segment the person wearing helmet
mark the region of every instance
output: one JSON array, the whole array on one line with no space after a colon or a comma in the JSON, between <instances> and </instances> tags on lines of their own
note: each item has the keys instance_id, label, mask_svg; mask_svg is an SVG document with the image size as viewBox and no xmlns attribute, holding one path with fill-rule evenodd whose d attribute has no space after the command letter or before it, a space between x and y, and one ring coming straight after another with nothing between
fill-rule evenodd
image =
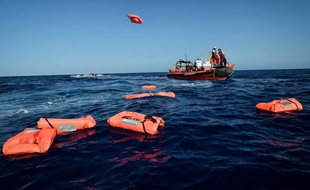
<instances>
[{"instance_id":1,"label":"person wearing helmet","mask_svg":"<svg viewBox=\"0 0 310 190\"><path fill-rule=\"evenodd\" d=\"M226 66L227 62L226 57L224 53L225 52L221 52L223 51L219 48L218 50L218 54L220 57L220 65L222 66Z\"/></svg>"}]
</instances>

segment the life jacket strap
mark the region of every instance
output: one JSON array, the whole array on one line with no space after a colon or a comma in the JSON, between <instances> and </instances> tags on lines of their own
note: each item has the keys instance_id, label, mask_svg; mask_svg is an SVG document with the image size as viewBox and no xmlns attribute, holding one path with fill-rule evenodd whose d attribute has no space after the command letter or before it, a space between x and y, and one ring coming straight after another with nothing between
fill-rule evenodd
<instances>
[{"instance_id":1,"label":"life jacket strap","mask_svg":"<svg viewBox=\"0 0 310 190\"><path fill-rule=\"evenodd\" d=\"M156 123L157 122L155 118L154 118L150 115L146 115L143 122L141 122L142 124L143 129L145 133L146 134L147 134L144 123L146 123L144 122L148 119L154 123Z\"/></svg>"},{"instance_id":2,"label":"life jacket strap","mask_svg":"<svg viewBox=\"0 0 310 190\"><path fill-rule=\"evenodd\" d=\"M298 111L299 109L298 105L294 102L288 99L285 99L288 101L294 104L295 104L295 105L297 109Z\"/></svg>"},{"instance_id":3,"label":"life jacket strap","mask_svg":"<svg viewBox=\"0 0 310 190\"><path fill-rule=\"evenodd\" d=\"M54 129L54 128L50 122L49 122L47 118L45 118L45 119L49 125L50 127Z\"/></svg>"}]
</instances>

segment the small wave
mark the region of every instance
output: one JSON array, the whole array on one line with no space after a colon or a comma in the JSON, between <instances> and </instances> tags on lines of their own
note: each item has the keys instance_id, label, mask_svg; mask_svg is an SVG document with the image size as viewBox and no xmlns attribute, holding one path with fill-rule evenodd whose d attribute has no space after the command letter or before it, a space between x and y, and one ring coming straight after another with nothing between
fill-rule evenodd
<instances>
[{"instance_id":1,"label":"small wave","mask_svg":"<svg viewBox=\"0 0 310 190\"><path fill-rule=\"evenodd\" d=\"M213 84L209 81L205 81L203 82L198 82L188 83L184 82L186 83L175 84L172 86L177 87L202 87L200 86L207 87L211 87L212 85Z\"/></svg>"},{"instance_id":2,"label":"small wave","mask_svg":"<svg viewBox=\"0 0 310 190\"><path fill-rule=\"evenodd\" d=\"M26 114L30 113L30 111L26 109L21 109L16 112L16 114L18 114L23 113L21 114Z\"/></svg>"},{"instance_id":3,"label":"small wave","mask_svg":"<svg viewBox=\"0 0 310 190\"><path fill-rule=\"evenodd\" d=\"M91 75L85 74L81 74L83 75L77 74L79 75L71 75L72 78L93 78L96 77Z\"/></svg>"}]
</instances>

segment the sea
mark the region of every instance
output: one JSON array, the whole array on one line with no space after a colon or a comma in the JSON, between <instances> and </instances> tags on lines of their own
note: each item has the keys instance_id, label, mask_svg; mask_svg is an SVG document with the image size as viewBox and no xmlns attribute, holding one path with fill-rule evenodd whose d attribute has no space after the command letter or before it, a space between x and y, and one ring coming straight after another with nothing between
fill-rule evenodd
<instances>
[{"instance_id":1,"label":"sea","mask_svg":"<svg viewBox=\"0 0 310 190\"><path fill-rule=\"evenodd\" d=\"M6 156L0 153L0 187L5 190L18 189L114 189L170 189L253 189L257 190L274 189L310 189L310 69L291 69L287 70L236 70L230 79L223 81L189 81L168 79L165 72L151 73L98 74L95 78L87 74L42 76L0 77L0 147L9 139L27 128L35 128L40 118L56 118L73 119L91 115L96 121L97 125L93 128L57 135L50 149L46 153ZM165 122L165 126L158 135L151 135L115 128L108 125L107 119L122 111L131 111L161 117ZM255 104L285 98L296 98L303 106L303 110L284 113L274 113L257 110ZM160 91L176 93L174 98L155 96L129 100L124 99L127 95L148 92L156 93ZM142 85L157 85L155 90L142 90Z\"/></svg>"}]
</instances>

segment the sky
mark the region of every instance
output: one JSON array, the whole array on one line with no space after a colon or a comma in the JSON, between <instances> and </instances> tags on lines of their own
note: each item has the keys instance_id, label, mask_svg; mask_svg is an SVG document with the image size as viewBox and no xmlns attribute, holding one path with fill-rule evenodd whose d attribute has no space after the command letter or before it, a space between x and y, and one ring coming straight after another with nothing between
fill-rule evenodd
<instances>
[{"instance_id":1,"label":"sky","mask_svg":"<svg viewBox=\"0 0 310 190\"><path fill-rule=\"evenodd\" d=\"M209 57L209 53L214 46L223 50L229 63L235 63L235 70L293 69L310 68L310 0L223 0L219 1L199 0L39 0L0 0L0 76L57 75L72 74L107 73L167 72L180 59L185 59L185 53L190 61L194 61L198 58L204 59ZM134 14L141 17L143 24L135 24L130 22L126 14Z\"/></svg>"}]
</instances>

